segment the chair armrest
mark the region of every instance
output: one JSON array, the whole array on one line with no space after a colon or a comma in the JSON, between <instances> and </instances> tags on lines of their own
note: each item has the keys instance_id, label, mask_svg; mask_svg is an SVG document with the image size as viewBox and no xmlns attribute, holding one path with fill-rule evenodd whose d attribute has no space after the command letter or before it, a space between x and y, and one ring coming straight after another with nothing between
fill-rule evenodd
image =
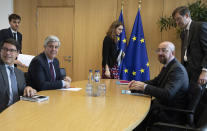
<instances>
[{"instance_id":1,"label":"chair armrest","mask_svg":"<svg viewBox=\"0 0 207 131\"><path fill-rule=\"evenodd\" d=\"M196 131L200 131L200 129L196 129L191 127L187 125L186 126L173 124L161 122L157 122L153 124L153 126L160 127L168 127L180 129L191 130Z\"/></svg>"},{"instance_id":2,"label":"chair armrest","mask_svg":"<svg viewBox=\"0 0 207 131\"><path fill-rule=\"evenodd\" d=\"M172 111L177 112L179 112L187 114L194 114L194 111L190 110L182 109L167 107L163 107L164 110Z\"/></svg>"}]
</instances>

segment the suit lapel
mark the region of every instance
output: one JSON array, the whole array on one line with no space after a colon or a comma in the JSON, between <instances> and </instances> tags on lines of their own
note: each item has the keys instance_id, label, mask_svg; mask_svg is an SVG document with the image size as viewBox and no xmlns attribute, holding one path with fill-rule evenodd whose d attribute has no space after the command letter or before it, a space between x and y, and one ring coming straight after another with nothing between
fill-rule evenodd
<instances>
[{"instance_id":1,"label":"suit lapel","mask_svg":"<svg viewBox=\"0 0 207 131\"><path fill-rule=\"evenodd\" d=\"M11 38L13 38L13 36L12 32L10 28L8 28L8 33Z\"/></svg>"},{"instance_id":2,"label":"suit lapel","mask_svg":"<svg viewBox=\"0 0 207 131\"><path fill-rule=\"evenodd\" d=\"M48 77L51 81L51 77L50 70L47 58L44 52L42 54L42 58L44 66L47 72Z\"/></svg>"},{"instance_id":3,"label":"suit lapel","mask_svg":"<svg viewBox=\"0 0 207 131\"><path fill-rule=\"evenodd\" d=\"M192 37L192 36L194 29L195 25L194 27L195 23L192 21L190 26L188 39L188 43L187 50L189 48Z\"/></svg>"},{"instance_id":4,"label":"suit lapel","mask_svg":"<svg viewBox=\"0 0 207 131\"><path fill-rule=\"evenodd\" d=\"M17 72L17 68L15 66L14 70L16 78L17 84L18 92L20 92L20 89L21 85L20 87L21 78L20 80L21 77L19 73Z\"/></svg>"},{"instance_id":5,"label":"suit lapel","mask_svg":"<svg viewBox=\"0 0 207 131\"><path fill-rule=\"evenodd\" d=\"M59 77L59 72L58 71L59 67L57 63L58 63L56 59L57 58L54 58L53 63L56 75L56 79L60 78Z\"/></svg>"},{"instance_id":6,"label":"suit lapel","mask_svg":"<svg viewBox=\"0 0 207 131\"><path fill-rule=\"evenodd\" d=\"M8 76L6 70L5 65L0 59L0 71L1 73L6 86L8 87L5 88L8 96L9 96L9 87Z\"/></svg>"},{"instance_id":7,"label":"suit lapel","mask_svg":"<svg viewBox=\"0 0 207 131\"><path fill-rule=\"evenodd\" d=\"M160 75L161 75L159 82L159 84L164 83L166 83L161 81L165 81L167 77L169 71L171 67L176 61L176 59L174 59L167 65L168 66L164 68L166 69L162 70Z\"/></svg>"}]
</instances>

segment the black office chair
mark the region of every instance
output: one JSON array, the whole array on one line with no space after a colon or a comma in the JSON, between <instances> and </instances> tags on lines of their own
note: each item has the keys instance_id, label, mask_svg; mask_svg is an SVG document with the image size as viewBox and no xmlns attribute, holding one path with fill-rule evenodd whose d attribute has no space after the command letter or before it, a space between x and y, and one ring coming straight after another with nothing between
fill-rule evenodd
<instances>
[{"instance_id":1,"label":"black office chair","mask_svg":"<svg viewBox=\"0 0 207 131\"><path fill-rule=\"evenodd\" d=\"M194 131L199 131L204 130L207 122L207 116L204 120L202 116L203 116L205 112L205 115L207 115L207 111L206 105L199 101L202 95L202 87L200 86L193 86L189 88L187 95L187 102L188 102L185 110L181 109L170 108L166 107L165 110L176 112L184 114L186 117L185 122L176 124L174 123L156 122L152 124L152 126L147 128L147 130L152 131L155 129L161 130L162 129L168 129L171 131L187 131L185 130Z\"/></svg>"},{"instance_id":2,"label":"black office chair","mask_svg":"<svg viewBox=\"0 0 207 131\"><path fill-rule=\"evenodd\" d=\"M60 73L63 78L66 76L66 72L65 68L60 68Z\"/></svg>"}]
</instances>

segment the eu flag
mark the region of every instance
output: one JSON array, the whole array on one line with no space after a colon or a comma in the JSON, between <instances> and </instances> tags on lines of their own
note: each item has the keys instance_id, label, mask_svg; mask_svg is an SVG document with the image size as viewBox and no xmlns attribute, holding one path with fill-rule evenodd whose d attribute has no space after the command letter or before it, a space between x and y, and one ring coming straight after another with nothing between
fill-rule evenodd
<instances>
[{"instance_id":1,"label":"eu flag","mask_svg":"<svg viewBox=\"0 0 207 131\"><path fill-rule=\"evenodd\" d=\"M140 12L140 10L138 10L138 11L130 37L129 44L127 47L125 52L126 54L122 62L124 62L120 65L122 66L120 72L120 79L125 80L132 81L130 80L146 81L150 79L149 70L149 65L147 52L146 48L144 35L141 17Z\"/></svg>"},{"instance_id":2,"label":"eu flag","mask_svg":"<svg viewBox=\"0 0 207 131\"><path fill-rule=\"evenodd\" d=\"M123 28L122 32L118 37L118 43L117 43L120 50L124 52L126 47L126 37L124 23L123 15L123 11L121 10L119 18L119 21L123 24Z\"/></svg>"},{"instance_id":3,"label":"eu flag","mask_svg":"<svg viewBox=\"0 0 207 131\"><path fill-rule=\"evenodd\" d=\"M119 68L120 68L120 64L122 60L122 52L125 52L126 44L127 46L126 41L126 37L124 23L123 14L123 10L121 10L119 18L119 21L123 24L123 28L122 33L118 36L117 37L118 43L117 41L118 48L120 52L119 53L118 60L117 58Z\"/></svg>"}]
</instances>

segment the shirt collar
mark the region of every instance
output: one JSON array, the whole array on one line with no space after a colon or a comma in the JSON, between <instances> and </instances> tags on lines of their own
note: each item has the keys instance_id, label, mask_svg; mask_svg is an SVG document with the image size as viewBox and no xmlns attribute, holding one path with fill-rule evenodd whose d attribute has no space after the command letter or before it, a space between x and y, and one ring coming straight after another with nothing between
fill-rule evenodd
<instances>
[{"instance_id":1,"label":"shirt collar","mask_svg":"<svg viewBox=\"0 0 207 131\"><path fill-rule=\"evenodd\" d=\"M48 65L51 61L52 63L54 59L52 59L52 60L48 58L45 52L44 52L48 62Z\"/></svg>"},{"instance_id":2,"label":"shirt collar","mask_svg":"<svg viewBox=\"0 0 207 131\"><path fill-rule=\"evenodd\" d=\"M192 21L191 18L186 28L187 31L188 29L189 31L190 27Z\"/></svg>"},{"instance_id":3,"label":"shirt collar","mask_svg":"<svg viewBox=\"0 0 207 131\"><path fill-rule=\"evenodd\" d=\"M8 68L9 66L14 68L14 65L11 65L11 66L7 64L5 64L5 67Z\"/></svg>"},{"instance_id":4,"label":"shirt collar","mask_svg":"<svg viewBox=\"0 0 207 131\"><path fill-rule=\"evenodd\" d=\"M48 63L50 63L54 61L50 59L46 56Z\"/></svg>"},{"instance_id":5,"label":"shirt collar","mask_svg":"<svg viewBox=\"0 0 207 131\"><path fill-rule=\"evenodd\" d=\"M10 27L11 32L13 33L17 33L17 31L15 31Z\"/></svg>"},{"instance_id":6,"label":"shirt collar","mask_svg":"<svg viewBox=\"0 0 207 131\"><path fill-rule=\"evenodd\" d=\"M168 62L168 63L165 64L164 67L168 67L166 66L176 57L172 57Z\"/></svg>"}]
</instances>

